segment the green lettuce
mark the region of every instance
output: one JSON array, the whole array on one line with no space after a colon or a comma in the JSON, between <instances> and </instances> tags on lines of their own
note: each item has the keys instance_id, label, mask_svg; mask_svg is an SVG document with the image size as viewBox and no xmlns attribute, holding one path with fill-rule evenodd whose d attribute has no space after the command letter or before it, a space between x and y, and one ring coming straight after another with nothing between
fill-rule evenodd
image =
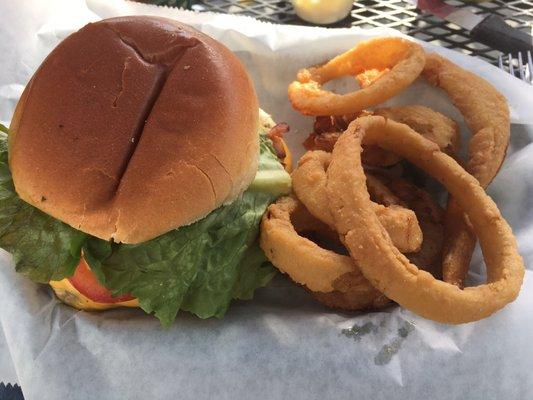
<instances>
[{"instance_id":1,"label":"green lettuce","mask_svg":"<svg viewBox=\"0 0 533 400\"><path fill-rule=\"evenodd\" d=\"M260 219L269 204L290 190L290 178L279 162L270 141L264 134L260 134L260 157L257 177L248 189L230 204L220 207L198 222L169 232L151 240L135 245L117 244L87 235L49 216L21 200L15 192L8 164L6 136L0 137L0 246L13 254L17 270L37 282L62 279L72 275L79 261L82 249L86 259L99 281L115 295L130 293L137 298L142 309L155 315L165 326L171 325L179 310L188 311L202 318L223 317L232 299L250 299L255 289L267 284L276 273L257 244Z\"/></svg>"}]
</instances>

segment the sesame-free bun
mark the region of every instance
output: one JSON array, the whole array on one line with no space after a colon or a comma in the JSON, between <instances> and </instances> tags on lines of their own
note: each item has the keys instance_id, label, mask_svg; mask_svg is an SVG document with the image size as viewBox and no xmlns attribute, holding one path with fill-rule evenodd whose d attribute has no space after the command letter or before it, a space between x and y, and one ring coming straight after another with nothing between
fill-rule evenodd
<instances>
[{"instance_id":1,"label":"sesame-free bun","mask_svg":"<svg viewBox=\"0 0 533 400\"><path fill-rule=\"evenodd\" d=\"M9 143L9 160L16 190L22 199L54 217L84 232L103 239L129 243L146 241L170 230L196 221L221 205L230 202L249 185L257 170L258 144L258 104L251 80L235 55L220 43L186 25L169 19L142 16L115 18L90 24L65 39L46 59L32 78L19 102L10 128Z\"/></svg>"}]
</instances>

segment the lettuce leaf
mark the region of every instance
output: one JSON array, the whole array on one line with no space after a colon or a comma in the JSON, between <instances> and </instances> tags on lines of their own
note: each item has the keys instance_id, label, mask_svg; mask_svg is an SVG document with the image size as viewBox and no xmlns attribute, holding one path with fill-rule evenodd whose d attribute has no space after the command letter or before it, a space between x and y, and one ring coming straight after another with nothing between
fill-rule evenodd
<instances>
[{"instance_id":1,"label":"lettuce leaf","mask_svg":"<svg viewBox=\"0 0 533 400\"><path fill-rule=\"evenodd\" d=\"M6 136L0 137L0 246L13 254L17 270L35 281L45 283L51 280L59 280L72 275L79 261L82 247L85 258L101 283L115 295L130 293L138 298L141 308L148 313L154 313L166 327L172 323L181 308L203 318L223 316L233 298L250 299L256 288L266 285L276 273L259 247L257 241L260 219L269 204L281 195L290 191L290 177L278 161L270 140L261 133L259 169L256 178L250 187L231 204L220 207L198 222L172 231L146 242L134 245L116 244L87 235L53 218L24 202L16 195L8 166Z\"/></svg>"},{"instance_id":2,"label":"lettuce leaf","mask_svg":"<svg viewBox=\"0 0 533 400\"><path fill-rule=\"evenodd\" d=\"M237 294L245 293L266 283L273 275L272 267L263 265L266 261L265 257L253 257L254 264L248 262L247 253L258 246L256 241L260 217L273 198L269 194L246 192L232 204L219 208L197 223L175 230L147 242L135 245L116 245L94 238L88 240L84 248L84 254L91 267L105 286L117 295L129 293L138 298L141 308L149 313L153 313L166 325L173 321L179 309L189 311L202 318L214 316L220 317L224 314L232 298ZM240 271L247 266L248 281L242 279Z\"/></svg>"}]
</instances>

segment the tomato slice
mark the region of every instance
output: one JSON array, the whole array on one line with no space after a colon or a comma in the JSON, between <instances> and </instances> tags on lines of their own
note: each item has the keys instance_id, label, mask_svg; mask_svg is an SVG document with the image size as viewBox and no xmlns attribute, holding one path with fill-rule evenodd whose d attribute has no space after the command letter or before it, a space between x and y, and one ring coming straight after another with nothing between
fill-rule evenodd
<instances>
[{"instance_id":1,"label":"tomato slice","mask_svg":"<svg viewBox=\"0 0 533 400\"><path fill-rule=\"evenodd\" d=\"M81 258L78 266L75 271L74 275L67 280L82 294L89 299L95 302L102 303L109 303L113 304L131 300L135 298L128 294L115 297L112 294L107 288L100 284L96 277L92 272L83 258Z\"/></svg>"}]
</instances>

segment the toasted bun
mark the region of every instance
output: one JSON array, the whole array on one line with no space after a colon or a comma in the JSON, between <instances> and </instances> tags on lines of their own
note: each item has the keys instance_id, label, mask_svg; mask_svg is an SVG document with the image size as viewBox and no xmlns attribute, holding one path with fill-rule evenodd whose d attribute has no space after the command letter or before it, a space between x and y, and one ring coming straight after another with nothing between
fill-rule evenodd
<instances>
[{"instance_id":1,"label":"toasted bun","mask_svg":"<svg viewBox=\"0 0 533 400\"><path fill-rule=\"evenodd\" d=\"M90 24L65 39L46 59L31 80L19 102L10 130L9 146L10 166L17 192L22 199L75 228L102 239L130 243L146 241L177 227L194 222L222 204L230 202L249 185L257 170L258 144L258 104L251 80L235 55L220 43L189 27L173 20L146 16L115 18Z\"/></svg>"}]
</instances>

